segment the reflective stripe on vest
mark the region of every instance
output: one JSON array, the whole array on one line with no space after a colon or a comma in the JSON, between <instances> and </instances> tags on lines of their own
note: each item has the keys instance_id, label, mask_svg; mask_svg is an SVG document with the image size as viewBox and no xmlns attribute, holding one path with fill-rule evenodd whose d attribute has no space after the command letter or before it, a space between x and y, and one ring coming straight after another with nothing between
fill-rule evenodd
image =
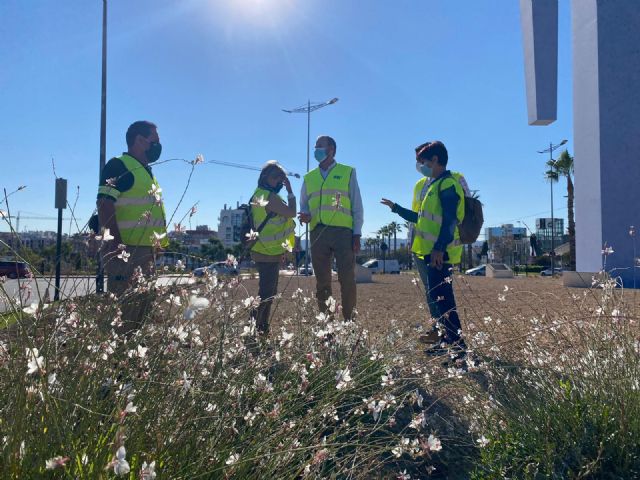
<instances>
[{"instance_id":1,"label":"reflective stripe on vest","mask_svg":"<svg viewBox=\"0 0 640 480\"><path fill-rule=\"evenodd\" d=\"M432 182L423 201L418 214L418 222L415 228L412 250L416 255L422 256L429 255L432 251L435 243L439 236L442 223L442 207L438 192L444 190L453 186L459 197L456 214L459 223L464 217L464 193L460 184L452 175L445 178ZM456 225L453 241L447 245L446 251L448 255L448 262L454 264L459 263L461 260L463 247L459 239L459 233L458 228Z\"/></svg>"},{"instance_id":2,"label":"reflective stripe on vest","mask_svg":"<svg viewBox=\"0 0 640 480\"><path fill-rule=\"evenodd\" d=\"M156 236L165 235L160 241L160 245L164 247L168 245L164 207L161 201L156 203L155 197L150 194L153 188L159 189L158 183L142 164L128 154L124 154L119 158L129 172L133 175L134 181L132 187L125 192L121 192L115 203L116 219L123 243L132 246L153 246L156 242Z\"/></svg>"},{"instance_id":3,"label":"reflective stripe on vest","mask_svg":"<svg viewBox=\"0 0 640 480\"><path fill-rule=\"evenodd\" d=\"M287 249L282 245L286 242L293 248L295 241L294 233L295 227L295 222L291 219L277 214L268 220L263 228L259 233L256 242L250 251L267 255L282 255ZM251 212L254 228L257 228L264 220L267 216L266 207L253 204L251 208ZM270 192L261 188L257 188L252 198L258 198L261 196L265 199L269 198Z\"/></svg>"},{"instance_id":4,"label":"reflective stripe on vest","mask_svg":"<svg viewBox=\"0 0 640 480\"><path fill-rule=\"evenodd\" d=\"M328 173L326 179L323 178L318 167L305 175L304 179L311 217L309 228L312 230L319 224L330 226L353 228L353 217L352 213L349 187L352 171L352 167L336 163Z\"/></svg>"}]
</instances>

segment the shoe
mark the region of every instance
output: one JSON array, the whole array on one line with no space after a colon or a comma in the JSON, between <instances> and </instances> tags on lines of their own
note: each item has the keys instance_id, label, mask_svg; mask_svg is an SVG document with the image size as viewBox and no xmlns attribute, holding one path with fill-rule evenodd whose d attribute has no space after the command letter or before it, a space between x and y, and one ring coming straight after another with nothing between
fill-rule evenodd
<instances>
[{"instance_id":1,"label":"shoe","mask_svg":"<svg viewBox=\"0 0 640 480\"><path fill-rule=\"evenodd\" d=\"M436 344L441 343L442 339L436 330L432 330L426 334L420 335L418 339L420 343L427 344Z\"/></svg>"},{"instance_id":2,"label":"shoe","mask_svg":"<svg viewBox=\"0 0 640 480\"><path fill-rule=\"evenodd\" d=\"M441 346L447 344L441 344L439 343L426 349L424 352L427 356L434 357L446 356L449 352L449 349L445 346Z\"/></svg>"}]
</instances>

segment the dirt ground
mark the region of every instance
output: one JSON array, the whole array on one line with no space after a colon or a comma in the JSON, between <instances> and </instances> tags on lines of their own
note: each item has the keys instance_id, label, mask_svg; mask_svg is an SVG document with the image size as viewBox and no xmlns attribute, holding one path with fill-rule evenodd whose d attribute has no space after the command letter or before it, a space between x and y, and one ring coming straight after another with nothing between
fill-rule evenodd
<instances>
[{"instance_id":1,"label":"dirt ground","mask_svg":"<svg viewBox=\"0 0 640 480\"><path fill-rule=\"evenodd\" d=\"M554 320L561 322L591 316L594 309L602 305L602 290L569 288L563 286L561 278L522 276L511 279L500 279L455 275L454 288L458 309L464 331L468 337L480 330L486 330L488 317L493 333L510 338L515 338L531 327L532 322L548 323ZM372 283L358 284L358 319L373 335L388 335L400 329L404 332L417 332L430 324L423 287L416 273L404 272L399 275L374 275ZM298 300L292 299L293 292L300 287L308 297L315 293L315 277L281 276L279 286L282 297L272 319L272 325L276 328L282 317ZM636 290L619 290L615 292L617 309L622 306L635 317L640 310L640 292ZM242 280L252 295L257 295L257 279ZM340 291L336 276L334 276L333 289L334 297L339 301Z\"/></svg>"}]
</instances>

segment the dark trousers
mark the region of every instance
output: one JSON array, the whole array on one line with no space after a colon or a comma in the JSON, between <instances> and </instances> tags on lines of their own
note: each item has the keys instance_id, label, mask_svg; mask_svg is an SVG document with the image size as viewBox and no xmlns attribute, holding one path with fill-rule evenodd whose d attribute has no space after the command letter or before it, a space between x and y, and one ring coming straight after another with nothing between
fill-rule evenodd
<instances>
[{"instance_id":1,"label":"dark trousers","mask_svg":"<svg viewBox=\"0 0 640 480\"><path fill-rule=\"evenodd\" d=\"M414 254L413 259L415 263L421 280L425 289L426 301L432 318L436 319L440 316L438 310L435 305L431 302L430 295L430 290L428 276L428 264L422 259L418 257Z\"/></svg>"},{"instance_id":2,"label":"dark trousers","mask_svg":"<svg viewBox=\"0 0 640 480\"><path fill-rule=\"evenodd\" d=\"M430 310L438 312L438 323L444 327L445 331L444 342L451 344L461 340L459 333L461 326L457 312L452 282L453 278L452 264L444 263L440 270L431 266L425 260L426 265L429 289ZM460 343L465 344L462 340Z\"/></svg>"},{"instance_id":3,"label":"dark trousers","mask_svg":"<svg viewBox=\"0 0 640 480\"><path fill-rule=\"evenodd\" d=\"M279 277L279 262L256 262L256 266L258 270L259 278L259 289L258 294L261 300L258 308L252 311L252 317L256 319L256 328L262 334L268 334L270 326L269 323L270 312L274 296L277 294L277 290Z\"/></svg>"}]
</instances>

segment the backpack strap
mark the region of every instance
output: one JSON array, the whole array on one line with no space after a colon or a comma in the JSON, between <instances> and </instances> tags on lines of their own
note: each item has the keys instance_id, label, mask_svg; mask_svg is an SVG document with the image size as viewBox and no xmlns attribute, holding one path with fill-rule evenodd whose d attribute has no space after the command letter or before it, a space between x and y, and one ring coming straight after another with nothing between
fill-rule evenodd
<instances>
[{"instance_id":1,"label":"backpack strap","mask_svg":"<svg viewBox=\"0 0 640 480\"><path fill-rule=\"evenodd\" d=\"M276 216L276 213L271 211L272 212L267 212L267 213L266 217L254 231L260 233L265 227L268 221L275 216ZM253 194L249 200L249 207L251 211L252 207L251 205L254 197L254 196ZM251 212L249 212L249 217L251 226L253 227L253 218L251 214Z\"/></svg>"}]
</instances>

